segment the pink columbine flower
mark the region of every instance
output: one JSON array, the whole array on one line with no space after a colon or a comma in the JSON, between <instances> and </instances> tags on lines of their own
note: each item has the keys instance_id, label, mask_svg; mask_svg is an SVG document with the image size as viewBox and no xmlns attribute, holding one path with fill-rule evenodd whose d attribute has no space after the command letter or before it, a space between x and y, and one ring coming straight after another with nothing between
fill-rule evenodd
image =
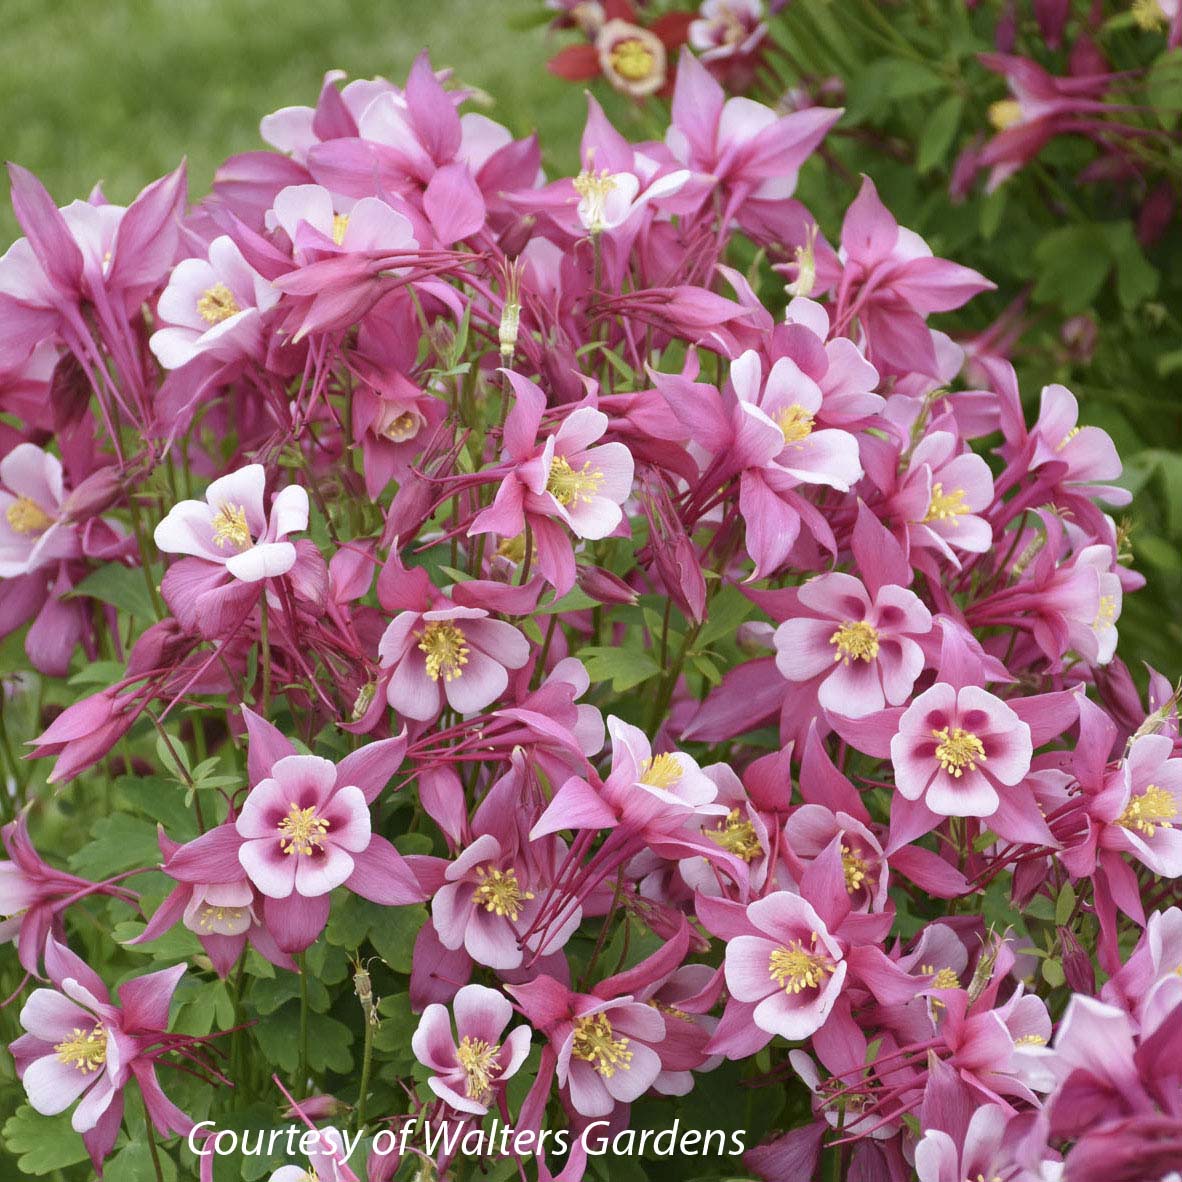
<instances>
[{"instance_id":1,"label":"pink columbine flower","mask_svg":"<svg viewBox=\"0 0 1182 1182\"><path fill-rule=\"evenodd\" d=\"M476 1115L484 1114L507 1080L517 1072L530 1051L531 1034L528 1025L519 1025L502 1040L502 1034L513 1015L512 1005L499 991L473 983L458 990L452 1005L455 1021L454 1031L447 1007L437 1002L427 1006L410 1043L418 1060L433 1071L427 1082L432 1091L455 1110Z\"/></svg>"},{"instance_id":2,"label":"pink columbine flower","mask_svg":"<svg viewBox=\"0 0 1182 1182\"><path fill-rule=\"evenodd\" d=\"M1111 814L1099 832L1098 849L1119 851L1132 855L1156 874L1172 879L1182 875L1182 806L1182 758L1173 758L1173 741L1166 735L1146 734L1138 737L1132 742L1118 774L1110 778L1110 784L1091 807L1091 811Z\"/></svg>"},{"instance_id":3,"label":"pink columbine flower","mask_svg":"<svg viewBox=\"0 0 1182 1182\"><path fill-rule=\"evenodd\" d=\"M162 552L189 555L221 566L238 581L250 583L287 574L296 563L297 553L294 544L286 540L290 533L308 528L308 494L300 486L290 485L275 495L269 515L264 508L265 469L259 464L251 464L210 483L204 501L188 500L177 503L156 527L153 539Z\"/></svg>"},{"instance_id":4,"label":"pink columbine flower","mask_svg":"<svg viewBox=\"0 0 1182 1182\"><path fill-rule=\"evenodd\" d=\"M165 1097L156 1078L152 1046L161 1042L167 1030L171 997L186 967L182 964L124 982L118 990L122 1008L114 1004L102 980L81 959L50 936L45 947L45 969L55 988L35 990L24 1004L19 1019L26 1032L9 1046L32 1107L43 1115L56 1115L81 1098L70 1122L82 1135L96 1168L113 1146L122 1120L124 1088L133 1076L139 1085L149 1117L158 1131L185 1133L191 1128L191 1121Z\"/></svg>"},{"instance_id":5,"label":"pink columbine flower","mask_svg":"<svg viewBox=\"0 0 1182 1182\"><path fill-rule=\"evenodd\" d=\"M842 989L847 970L842 950L812 906L801 896L781 890L749 904L745 916L759 934L734 936L726 946L725 975L728 988L734 1000L754 1006L751 1019L760 1030L792 1040L808 1039L824 1023Z\"/></svg>"},{"instance_id":6,"label":"pink columbine flower","mask_svg":"<svg viewBox=\"0 0 1182 1182\"><path fill-rule=\"evenodd\" d=\"M268 220L283 229L292 243L297 257L305 259L356 251L394 254L418 249L408 218L377 197L365 197L355 202L348 202L346 211L342 212L329 190L318 184L288 186L277 194Z\"/></svg>"},{"instance_id":7,"label":"pink columbine flower","mask_svg":"<svg viewBox=\"0 0 1182 1182\"><path fill-rule=\"evenodd\" d=\"M521 632L510 624L490 618L486 609L457 606L440 597L441 606L425 611L402 611L391 621L378 643L382 668L391 671L386 693L389 705L405 718L427 722L437 716L445 703L462 715L479 712L496 700L508 686L508 669L520 669L529 660L530 646Z\"/></svg>"},{"instance_id":8,"label":"pink columbine flower","mask_svg":"<svg viewBox=\"0 0 1182 1182\"><path fill-rule=\"evenodd\" d=\"M710 62L732 57L751 56L767 33L762 0L702 0L698 18L689 25L688 42L699 54L702 61Z\"/></svg>"},{"instance_id":9,"label":"pink columbine flower","mask_svg":"<svg viewBox=\"0 0 1182 1182\"><path fill-rule=\"evenodd\" d=\"M329 1126L317 1132L315 1142L308 1151L309 1170L295 1165L283 1165L269 1176L268 1182L331 1182L358 1182L357 1175L348 1165L345 1150L345 1140L336 1128ZM301 1101L298 1106L301 1115L309 1119L311 1103Z\"/></svg>"},{"instance_id":10,"label":"pink columbine flower","mask_svg":"<svg viewBox=\"0 0 1182 1182\"><path fill-rule=\"evenodd\" d=\"M266 897L281 899L296 893L307 898L324 895L347 881L354 871L354 855L367 849L371 839L370 815L365 796L356 785L338 785L337 766L325 759L310 755L292 755L275 762L268 777L253 787L235 824L244 841L238 857L249 878Z\"/></svg>"},{"instance_id":11,"label":"pink columbine flower","mask_svg":"<svg viewBox=\"0 0 1182 1182\"><path fill-rule=\"evenodd\" d=\"M81 545L75 532L63 519L63 503L65 495L61 462L54 456L31 443L17 444L0 462L0 579L15 578L60 561L77 557L81 554Z\"/></svg>"},{"instance_id":12,"label":"pink columbine flower","mask_svg":"<svg viewBox=\"0 0 1182 1182\"><path fill-rule=\"evenodd\" d=\"M781 622L775 633L776 666L787 680L801 682L820 678L817 701L823 708L855 719L878 711L886 704L899 705L906 701L924 665L924 653L914 638L931 632L932 616L913 591L894 585L881 586L872 600L863 583L852 575L836 572L815 577L798 590L799 605L811 613Z\"/></svg>"},{"instance_id":13,"label":"pink columbine flower","mask_svg":"<svg viewBox=\"0 0 1182 1182\"><path fill-rule=\"evenodd\" d=\"M1032 752L1031 730L1005 702L977 686L964 686L958 690L948 683L939 683L918 696L901 716L898 731L890 745L897 791L909 801L922 800L931 812L942 816L989 817L997 811L1000 801L998 787L1018 785L1030 768Z\"/></svg>"},{"instance_id":14,"label":"pink columbine flower","mask_svg":"<svg viewBox=\"0 0 1182 1182\"><path fill-rule=\"evenodd\" d=\"M510 371L505 371L517 400L505 423L505 463L510 473L501 481L493 504L476 516L468 533L494 532L504 537L517 537L529 524L537 545L539 570L564 595L575 583L575 563L571 543L557 523L564 523L577 538L600 539L610 535L622 522L622 505L631 492L634 468L632 455L623 443L614 442L592 446L608 430L608 416L590 406L580 406L565 416L556 431L539 443L537 437L547 403L538 385Z\"/></svg>"},{"instance_id":15,"label":"pink columbine flower","mask_svg":"<svg viewBox=\"0 0 1182 1182\"><path fill-rule=\"evenodd\" d=\"M277 303L281 294L246 262L239 247L230 237L222 235L210 243L207 258L189 258L178 263L156 305L160 326L149 341L153 353L166 369L179 368L203 353L226 363L262 353L262 315Z\"/></svg>"}]
</instances>

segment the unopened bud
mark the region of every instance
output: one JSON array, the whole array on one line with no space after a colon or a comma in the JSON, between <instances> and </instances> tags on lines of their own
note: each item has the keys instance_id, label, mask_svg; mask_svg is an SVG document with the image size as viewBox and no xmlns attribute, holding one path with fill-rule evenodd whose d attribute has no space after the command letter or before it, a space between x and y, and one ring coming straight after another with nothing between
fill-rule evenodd
<instances>
[{"instance_id":1,"label":"unopened bud","mask_svg":"<svg viewBox=\"0 0 1182 1182\"><path fill-rule=\"evenodd\" d=\"M634 605L638 598L637 592L616 575L599 567L590 565L579 565L576 576L578 586L586 595L600 603L614 605Z\"/></svg>"}]
</instances>

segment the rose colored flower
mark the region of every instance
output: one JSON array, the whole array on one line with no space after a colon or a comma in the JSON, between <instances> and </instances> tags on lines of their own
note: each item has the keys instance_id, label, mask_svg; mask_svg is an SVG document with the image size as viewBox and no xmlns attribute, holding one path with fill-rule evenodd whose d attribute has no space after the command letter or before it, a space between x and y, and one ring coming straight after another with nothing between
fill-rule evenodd
<instances>
[{"instance_id":1,"label":"rose colored flower","mask_svg":"<svg viewBox=\"0 0 1182 1182\"><path fill-rule=\"evenodd\" d=\"M734 1000L754 1006L751 1019L760 1030L792 1040L806 1039L822 1026L841 992L847 969L841 947L831 936L823 921L805 899L791 892L778 891L750 904L745 912L748 920L760 934L735 936L726 945L725 972L728 989Z\"/></svg>"},{"instance_id":2,"label":"rose colored flower","mask_svg":"<svg viewBox=\"0 0 1182 1182\"><path fill-rule=\"evenodd\" d=\"M699 54L702 60L708 62L734 57L748 56L754 52L767 33L767 26L763 21L763 0L703 0L698 17L689 26L689 43Z\"/></svg>"},{"instance_id":3,"label":"rose colored flower","mask_svg":"<svg viewBox=\"0 0 1182 1182\"><path fill-rule=\"evenodd\" d=\"M391 622L381 637L378 649L383 669L391 671L386 693L389 705L408 719L426 721L436 718L445 702L460 714L473 714L486 708L506 690L509 670L523 667L529 659L530 649L525 637L513 625L491 618L485 609L452 605L440 597L441 606L428 611L402 611Z\"/></svg>"},{"instance_id":4,"label":"rose colored flower","mask_svg":"<svg viewBox=\"0 0 1182 1182\"><path fill-rule=\"evenodd\" d=\"M297 561L296 547L286 539L290 533L308 528L308 495L302 487L289 485L274 496L269 516L264 507L265 470L261 464L251 464L212 482L207 489L204 502L193 500L180 501L156 527L153 539L162 552L190 555L221 566L238 581L252 583L289 573Z\"/></svg>"},{"instance_id":5,"label":"rose colored flower","mask_svg":"<svg viewBox=\"0 0 1182 1182\"><path fill-rule=\"evenodd\" d=\"M931 614L914 592L896 585L880 586L872 601L863 583L853 576L835 571L808 581L797 592L801 607L813 614L790 619L780 624L775 633L776 667L789 681L807 681L820 677L817 702L826 709L855 719L906 701L924 665L924 653L914 638L931 632Z\"/></svg>"},{"instance_id":6,"label":"rose colored flower","mask_svg":"<svg viewBox=\"0 0 1182 1182\"><path fill-rule=\"evenodd\" d=\"M992 504L994 493L992 477L986 462L974 453L960 450L961 446L955 435L945 431L932 431L915 446L893 503L896 512L907 524L907 531L912 544L934 549L952 562L958 562L953 550L982 553L988 550L993 540L993 528L980 513Z\"/></svg>"},{"instance_id":7,"label":"rose colored flower","mask_svg":"<svg viewBox=\"0 0 1182 1182\"><path fill-rule=\"evenodd\" d=\"M460 988L452 1004L455 1020L454 1034L447 1007L435 1002L426 1008L411 1041L411 1046L418 1060L434 1072L427 1081L432 1091L453 1108L465 1113L484 1114L507 1080L519 1070L529 1052L532 1033L527 1025L518 1026L502 1039L502 1033L514 1014L510 1003L499 991L475 984Z\"/></svg>"},{"instance_id":8,"label":"rose colored flower","mask_svg":"<svg viewBox=\"0 0 1182 1182\"><path fill-rule=\"evenodd\" d=\"M329 1126L321 1130L315 1130L316 1136L311 1146L307 1149L309 1170L295 1165L284 1165L270 1175L268 1182L325 1182L358 1182L357 1175L348 1165L345 1150L345 1140L336 1128ZM310 1104L306 1102L299 1102L300 1114L308 1120ZM303 1139L304 1133L301 1137L301 1148L306 1148Z\"/></svg>"},{"instance_id":9,"label":"rose colored flower","mask_svg":"<svg viewBox=\"0 0 1182 1182\"><path fill-rule=\"evenodd\" d=\"M238 245L229 236L220 236L210 244L207 259L187 258L176 265L168 284L156 305L160 326L151 336L150 347L165 369L176 369L204 353L220 361L233 361L262 354L262 315L277 303L281 294L246 262Z\"/></svg>"},{"instance_id":10,"label":"rose colored flower","mask_svg":"<svg viewBox=\"0 0 1182 1182\"><path fill-rule=\"evenodd\" d=\"M939 683L915 698L899 720L899 730L889 744L897 791L909 801L922 800L930 811L943 816L988 817L998 810L999 788L1017 785L1030 768L1032 749L1030 729L1005 702L977 686L965 686L958 691L947 683Z\"/></svg>"},{"instance_id":11,"label":"rose colored flower","mask_svg":"<svg viewBox=\"0 0 1182 1182\"><path fill-rule=\"evenodd\" d=\"M341 205L335 202L329 190L319 185L293 185L282 189L276 196L268 221L283 229L292 243L297 258L305 261L334 253L365 252L393 254L417 249L410 222L406 216L377 197L367 197Z\"/></svg>"}]
</instances>

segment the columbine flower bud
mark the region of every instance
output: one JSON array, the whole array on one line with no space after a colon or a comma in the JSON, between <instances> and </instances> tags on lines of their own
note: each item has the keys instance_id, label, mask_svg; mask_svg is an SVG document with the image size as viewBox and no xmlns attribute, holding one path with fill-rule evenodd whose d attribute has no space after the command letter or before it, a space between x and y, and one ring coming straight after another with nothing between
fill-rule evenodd
<instances>
[{"instance_id":1,"label":"columbine flower bud","mask_svg":"<svg viewBox=\"0 0 1182 1182\"><path fill-rule=\"evenodd\" d=\"M505 264L505 296L499 329L499 338L500 352L503 364L507 365L511 362L516 346L520 321L520 288L521 264L519 259Z\"/></svg>"},{"instance_id":2,"label":"columbine flower bud","mask_svg":"<svg viewBox=\"0 0 1182 1182\"><path fill-rule=\"evenodd\" d=\"M578 566L576 579L578 586L590 597L603 604L631 605L636 603L638 598L637 592L616 575L599 567L589 566Z\"/></svg>"},{"instance_id":3,"label":"columbine flower bud","mask_svg":"<svg viewBox=\"0 0 1182 1182\"><path fill-rule=\"evenodd\" d=\"M809 225L805 244L795 247L795 260L798 270L796 279L784 288L790 297L800 296L805 297L810 295L815 285L816 275L815 245L818 233L818 225L814 222Z\"/></svg>"},{"instance_id":4,"label":"columbine flower bud","mask_svg":"<svg viewBox=\"0 0 1182 1182\"><path fill-rule=\"evenodd\" d=\"M118 469L113 465L98 469L86 477L62 501L62 514L66 519L78 521L99 515L120 499L122 494Z\"/></svg>"}]
</instances>

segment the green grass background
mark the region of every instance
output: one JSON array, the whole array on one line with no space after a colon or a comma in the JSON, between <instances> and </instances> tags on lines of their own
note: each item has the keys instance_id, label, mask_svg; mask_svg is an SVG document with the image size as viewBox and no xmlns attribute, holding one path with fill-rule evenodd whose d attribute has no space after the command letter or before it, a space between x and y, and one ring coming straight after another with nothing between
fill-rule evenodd
<instances>
[{"instance_id":1,"label":"green grass background","mask_svg":"<svg viewBox=\"0 0 1182 1182\"><path fill-rule=\"evenodd\" d=\"M573 162L584 109L576 90L545 72L544 63L555 46L536 25L547 14L538 0L0 0L0 158L15 161L38 173L60 204L85 195L100 180L110 201L128 202L142 186L189 156L192 196L205 193L218 162L230 154L259 147L259 117L281 106L314 103L324 71L339 67L355 77L382 75L402 83L418 49L429 46L436 67L451 66L459 79L496 97L488 113L520 135L537 128L545 145L560 145L566 162ZM0 251L19 232L6 199L0 209Z\"/></svg>"}]
</instances>

